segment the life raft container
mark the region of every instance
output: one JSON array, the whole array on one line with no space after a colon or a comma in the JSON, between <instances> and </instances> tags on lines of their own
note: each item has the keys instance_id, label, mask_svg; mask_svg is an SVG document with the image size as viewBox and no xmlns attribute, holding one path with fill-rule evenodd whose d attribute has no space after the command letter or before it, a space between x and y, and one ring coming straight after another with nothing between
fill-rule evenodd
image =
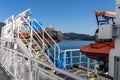
<instances>
[{"instance_id":1,"label":"life raft container","mask_svg":"<svg viewBox=\"0 0 120 80\"><path fill-rule=\"evenodd\" d=\"M115 44L114 42L100 42L102 43L98 43L90 44L81 48L80 49L81 52L85 54L88 58L96 59L102 61L108 61L109 57L110 50L114 48Z\"/></svg>"}]
</instances>

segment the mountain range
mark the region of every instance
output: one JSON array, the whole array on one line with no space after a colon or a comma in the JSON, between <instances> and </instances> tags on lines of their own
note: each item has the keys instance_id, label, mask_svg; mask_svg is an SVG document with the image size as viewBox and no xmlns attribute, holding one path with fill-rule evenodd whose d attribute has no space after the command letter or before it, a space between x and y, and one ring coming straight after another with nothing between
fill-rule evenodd
<instances>
[{"instance_id":1,"label":"mountain range","mask_svg":"<svg viewBox=\"0 0 120 80\"><path fill-rule=\"evenodd\" d=\"M93 34L93 36L85 34L74 33L72 32L70 33L63 33L63 39L72 40L95 40L95 36Z\"/></svg>"}]
</instances>

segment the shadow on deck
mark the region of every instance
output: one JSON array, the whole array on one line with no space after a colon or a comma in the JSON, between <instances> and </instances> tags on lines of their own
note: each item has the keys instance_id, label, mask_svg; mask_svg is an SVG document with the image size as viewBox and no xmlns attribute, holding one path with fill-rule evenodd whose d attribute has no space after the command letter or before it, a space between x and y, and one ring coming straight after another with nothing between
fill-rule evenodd
<instances>
[{"instance_id":1,"label":"shadow on deck","mask_svg":"<svg viewBox=\"0 0 120 80\"><path fill-rule=\"evenodd\" d=\"M5 70L4 69L0 63L0 80L12 80Z\"/></svg>"}]
</instances>

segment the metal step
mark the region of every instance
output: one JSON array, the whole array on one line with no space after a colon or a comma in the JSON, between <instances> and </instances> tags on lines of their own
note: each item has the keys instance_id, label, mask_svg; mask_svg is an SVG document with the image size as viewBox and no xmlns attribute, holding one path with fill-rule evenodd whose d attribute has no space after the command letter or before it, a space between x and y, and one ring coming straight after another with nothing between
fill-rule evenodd
<instances>
[{"instance_id":1,"label":"metal step","mask_svg":"<svg viewBox=\"0 0 120 80\"><path fill-rule=\"evenodd\" d=\"M38 48L34 48L30 50L34 51L40 51L42 49Z\"/></svg>"},{"instance_id":2,"label":"metal step","mask_svg":"<svg viewBox=\"0 0 120 80\"><path fill-rule=\"evenodd\" d=\"M45 62L48 62L50 60L47 58L43 58L44 63Z\"/></svg>"},{"instance_id":3,"label":"metal step","mask_svg":"<svg viewBox=\"0 0 120 80\"><path fill-rule=\"evenodd\" d=\"M40 53L41 54L35 54L34 56L36 60L38 58L44 56L44 54Z\"/></svg>"},{"instance_id":4,"label":"metal step","mask_svg":"<svg viewBox=\"0 0 120 80\"><path fill-rule=\"evenodd\" d=\"M26 38L28 39L24 38L20 40L24 41L22 42L28 41L26 42L30 42L30 38Z\"/></svg>"},{"instance_id":5,"label":"metal step","mask_svg":"<svg viewBox=\"0 0 120 80\"><path fill-rule=\"evenodd\" d=\"M51 70L52 75L53 74L56 74L57 70Z\"/></svg>"},{"instance_id":6,"label":"metal step","mask_svg":"<svg viewBox=\"0 0 120 80\"><path fill-rule=\"evenodd\" d=\"M25 44L26 48L27 47L31 44ZM36 44L32 44L32 46L36 46Z\"/></svg>"}]
</instances>

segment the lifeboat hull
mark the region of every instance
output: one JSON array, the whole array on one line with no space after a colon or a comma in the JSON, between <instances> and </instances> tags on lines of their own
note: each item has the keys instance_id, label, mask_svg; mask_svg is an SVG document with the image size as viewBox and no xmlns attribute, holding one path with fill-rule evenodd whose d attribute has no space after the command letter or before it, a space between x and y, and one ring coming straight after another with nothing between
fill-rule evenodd
<instances>
[{"instance_id":1,"label":"lifeboat hull","mask_svg":"<svg viewBox=\"0 0 120 80\"><path fill-rule=\"evenodd\" d=\"M90 58L99 60L100 61L108 61L109 57L110 50L113 49L115 44L113 43L115 42L101 42L103 43L98 43L90 44L81 48L80 47L80 51L86 55L86 56Z\"/></svg>"}]
</instances>

